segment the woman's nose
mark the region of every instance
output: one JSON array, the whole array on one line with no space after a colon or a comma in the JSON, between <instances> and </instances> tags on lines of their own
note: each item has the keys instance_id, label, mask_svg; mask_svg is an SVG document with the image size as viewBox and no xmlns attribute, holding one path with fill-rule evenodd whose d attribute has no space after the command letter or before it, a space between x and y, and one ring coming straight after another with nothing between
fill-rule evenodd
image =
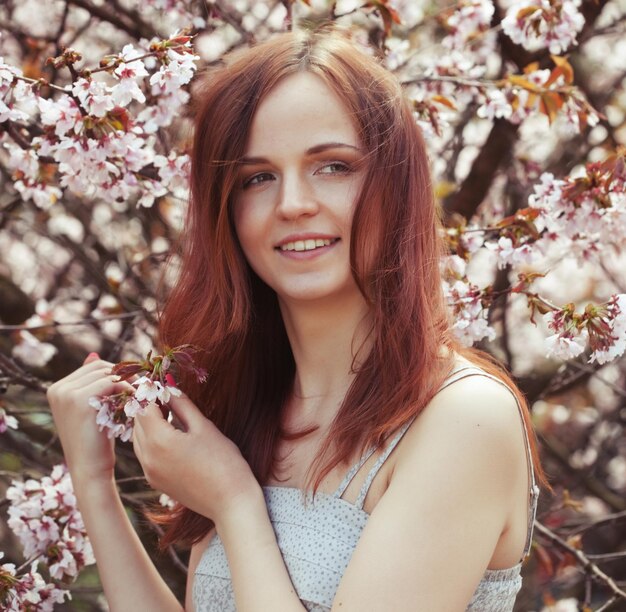
<instances>
[{"instance_id":1,"label":"woman's nose","mask_svg":"<svg viewBox=\"0 0 626 612\"><path fill-rule=\"evenodd\" d=\"M280 190L277 210L278 214L285 218L290 219L296 218L303 215L312 215L317 213L318 209L318 203L313 189L306 179L300 176L285 176Z\"/></svg>"}]
</instances>

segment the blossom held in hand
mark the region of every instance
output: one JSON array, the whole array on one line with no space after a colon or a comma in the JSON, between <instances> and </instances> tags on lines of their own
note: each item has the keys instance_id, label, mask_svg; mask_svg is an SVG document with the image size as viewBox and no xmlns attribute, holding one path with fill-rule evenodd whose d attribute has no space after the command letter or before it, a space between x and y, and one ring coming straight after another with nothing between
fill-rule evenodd
<instances>
[{"instance_id":1,"label":"blossom held in hand","mask_svg":"<svg viewBox=\"0 0 626 612\"><path fill-rule=\"evenodd\" d=\"M135 389L108 396L93 397L89 399L89 404L98 411L96 421L102 431L106 429L109 438L117 437L124 441L129 441L132 437L134 417L138 414L143 414L148 406L154 404L163 407L167 405L172 396L177 397L181 396L181 391L170 383L173 378L170 370L192 372L199 382L205 381L206 371L193 363L193 356L199 350L189 344L177 348L166 350L164 355L153 356L151 351L143 361L125 361L114 366L112 373L127 381Z\"/></svg>"}]
</instances>

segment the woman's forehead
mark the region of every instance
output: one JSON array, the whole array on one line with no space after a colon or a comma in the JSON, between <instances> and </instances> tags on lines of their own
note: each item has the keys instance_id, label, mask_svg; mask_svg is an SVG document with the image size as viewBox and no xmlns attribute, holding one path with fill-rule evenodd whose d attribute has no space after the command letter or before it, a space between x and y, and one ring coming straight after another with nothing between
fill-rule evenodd
<instances>
[{"instance_id":1,"label":"woman's forehead","mask_svg":"<svg viewBox=\"0 0 626 612\"><path fill-rule=\"evenodd\" d=\"M323 142L339 142L354 146L359 146L358 133L350 112L336 93L318 76L309 72L299 72L283 78L262 100L253 118L246 152L246 156L263 156L268 152L264 149L285 146L295 146L307 149Z\"/></svg>"}]
</instances>

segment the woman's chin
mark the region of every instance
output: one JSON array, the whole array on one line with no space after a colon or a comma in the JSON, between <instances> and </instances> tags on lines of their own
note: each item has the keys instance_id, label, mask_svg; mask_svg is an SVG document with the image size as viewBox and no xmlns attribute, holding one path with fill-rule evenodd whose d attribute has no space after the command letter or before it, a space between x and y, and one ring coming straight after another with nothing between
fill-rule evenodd
<instances>
[{"instance_id":1,"label":"woman's chin","mask_svg":"<svg viewBox=\"0 0 626 612\"><path fill-rule=\"evenodd\" d=\"M355 284L350 287L333 287L316 285L294 286L277 290L277 294L280 301L289 304L321 304L326 303L331 304L335 302L344 302L354 296L360 294Z\"/></svg>"}]
</instances>

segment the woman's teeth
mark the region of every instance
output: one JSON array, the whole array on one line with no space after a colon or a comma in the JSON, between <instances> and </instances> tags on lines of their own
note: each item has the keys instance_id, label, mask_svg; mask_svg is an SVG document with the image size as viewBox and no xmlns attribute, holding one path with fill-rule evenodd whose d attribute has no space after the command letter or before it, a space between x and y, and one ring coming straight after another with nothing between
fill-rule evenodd
<instances>
[{"instance_id":1,"label":"woman's teeth","mask_svg":"<svg viewBox=\"0 0 626 612\"><path fill-rule=\"evenodd\" d=\"M303 251L312 250L324 246L328 246L336 240L324 239L308 239L306 240L301 240L287 243L280 246L280 250L285 251Z\"/></svg>"}]
</instances>

